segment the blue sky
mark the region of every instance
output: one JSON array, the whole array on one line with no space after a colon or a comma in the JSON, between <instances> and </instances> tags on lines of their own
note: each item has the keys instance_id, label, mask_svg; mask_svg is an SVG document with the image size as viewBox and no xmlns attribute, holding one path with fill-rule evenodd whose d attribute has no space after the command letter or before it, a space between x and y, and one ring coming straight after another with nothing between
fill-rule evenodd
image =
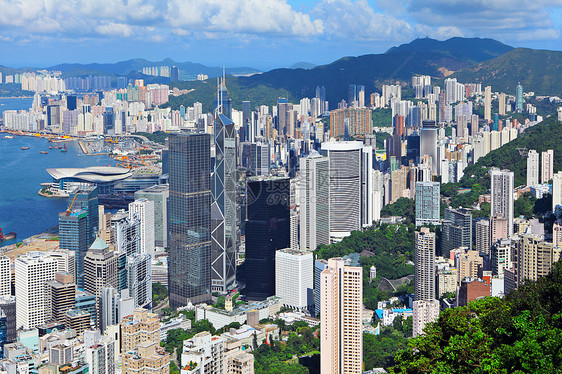
<instances>
[{"instance_id":1,"label":"blue sky","mask_svg":"<svg viewBox=\"0 0 562 374\"><path fill-rule=\"evenodd\" d=\"M300 61L323 64L344 56L383 52L391 46L406 43L417 37L430 37L443 40L455 36L494 38L512 46L562 50L562 0L263 0L18 0L0 0L0 65L15 66L47 66L63 62L112 62L139 57L154 60L170 57L177 61L190 61L216 66L248 66L264 69L289 66Z\"/></svg>"}]
</instances>

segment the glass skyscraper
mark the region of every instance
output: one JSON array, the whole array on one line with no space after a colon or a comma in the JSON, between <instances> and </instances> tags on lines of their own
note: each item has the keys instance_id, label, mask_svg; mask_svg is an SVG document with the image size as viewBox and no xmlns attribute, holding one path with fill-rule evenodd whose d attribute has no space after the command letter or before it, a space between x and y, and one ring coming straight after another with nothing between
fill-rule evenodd
<instances>
[{"instance_id":1,"label":"glass skyscraper","mask_svg":"<svg viewBox=\"0 0 562 374\"><path fill-rule=\"evenodd\" d=\"M87 224L88 212L82 209L78 209L70 212L64 212L59 214L59 248L74 252L75 256L75 260L76 284L79 289L84 289L84 259L89 248Z\"/></svg>"},{"instance_id":2,"label":"glass skyscraper","mask_svg":"<svg viewBox=\"0 0 562 374\"><path fill-rule=\"evenodd\" d=\"M169 244L169 285L170 307L175 308L187 305L190 300L193 304L211 301L211 182L210 147L211 139L209 134L184 132L170 135L169 142L170 191L169 195L168 216Z\"/></svg>"},{"instance_id":3,"label":"glass skyscraper","mask_svg":"<svg viewBox=\"0 0 562 374\"><path fill-rule=\"evenodd\" d=\"M214 125L215 161L215 166L211 184L212 198L211 220L212 232L211 260L212 264L212 291L226 292L229 286L235 282L236 269L236 254L238 246L238 231L237 218L238 214L237 199L238 194L236 164L236 130L233 121L221 113L218 107Z\"/></svg>"},{"instance_id":4,"label":"glass skyscraper","mask_svg":"<svg viewBox=\"0 0 562 374\"><path fill-rule=\"evenodd\" d=\"M283 177L252 177L247 180L246 194L247 200L247 219L245 227L246 245L246 288L245 292L249 300L262 300L275 294L275 251L290 247L290 179Z\"/></svg>"}]
</instances>

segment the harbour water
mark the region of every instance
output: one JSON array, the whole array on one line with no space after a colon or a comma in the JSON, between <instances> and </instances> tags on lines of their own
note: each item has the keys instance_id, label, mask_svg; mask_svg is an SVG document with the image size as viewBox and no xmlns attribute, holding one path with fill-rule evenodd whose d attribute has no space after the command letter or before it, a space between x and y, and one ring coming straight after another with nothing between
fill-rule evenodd
<instances>
[{"instance_id":1,"label":"harbour water","mask_svg":"<svg viewBox=\"0 0 562 374\"><path fill-rule=\"evenodd\" d=\"M0 227L5 233L16 232L17 236L16 240L0 242L0 246L8 245L39 233L58 224L58 214L66 209L68 204L68 199L46 198L39 196L40 184L53 181L46 171L47 168L82 167L116 164L107 156L88 156L83 154L77 142L65 142L68 152L62 152L56 149L48 150L49 143L47 139L32 137L17 136L13 139L1 139L6 134L0 133ZM30 148L27 150L20 150L24 146ZM41 154L40 151L47 151L49 154Z\"/></svg>"}]
</instances>

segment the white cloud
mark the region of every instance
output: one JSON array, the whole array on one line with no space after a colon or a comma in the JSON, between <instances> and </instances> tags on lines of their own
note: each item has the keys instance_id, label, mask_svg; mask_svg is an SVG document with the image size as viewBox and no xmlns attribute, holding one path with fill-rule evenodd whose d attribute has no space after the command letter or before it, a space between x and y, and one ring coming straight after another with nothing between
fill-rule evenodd
<instances>
[{"instance_id":1,"label":"white cloud","mask_svg":"<svg viewBox=\"0 0 562 374\"><path fill-rule=\"evenodd\" d=\"M363 40L381 40L402 41L410 39L413 35L413 28L404 20L380 13L376 13L369 5L366 0L322 0L316 4L311 13L324 23L325 33L330 36Z\"/></svg>"}]
</instances>

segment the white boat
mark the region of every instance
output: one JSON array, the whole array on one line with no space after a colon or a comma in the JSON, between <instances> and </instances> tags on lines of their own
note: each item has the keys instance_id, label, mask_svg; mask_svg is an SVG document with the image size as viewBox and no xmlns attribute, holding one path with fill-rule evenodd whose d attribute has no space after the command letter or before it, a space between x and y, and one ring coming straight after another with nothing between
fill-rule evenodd
<instances>
[{"instance_id":1,"label":"white boat","mask_svg":"<svg viewBox=\"0 0 562 374\"><path fill-rule=\"evenodd\" d=\"M7 135L2 138L4 139L14 139L14 136L10 135Z\"/></svg>"}]
</instances>

